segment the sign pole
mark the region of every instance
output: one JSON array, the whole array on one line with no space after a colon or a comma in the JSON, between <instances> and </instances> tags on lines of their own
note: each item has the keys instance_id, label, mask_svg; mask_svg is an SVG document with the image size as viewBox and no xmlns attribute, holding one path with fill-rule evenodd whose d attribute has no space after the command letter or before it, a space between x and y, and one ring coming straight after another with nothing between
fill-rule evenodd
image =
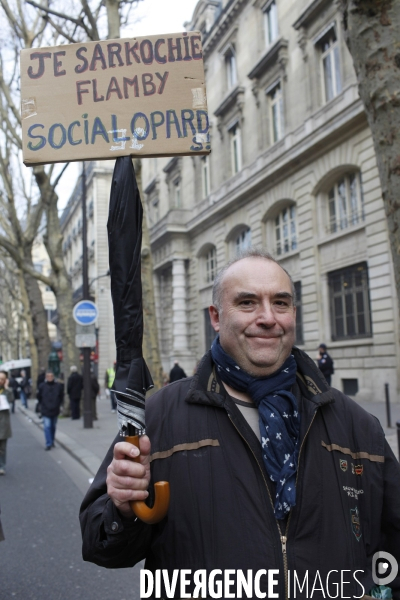
<instances>
[{"instance_id":1,"label":"sign pole","mask_svg":"<svg viewBox=\"0 0 400 600\"><path fill-rule=\"evenodd\" d=\"M89 300L88 264L87 239L87 224L86 201L86 178L85 161L82 164L82 190L81 194L82 210L82 274L83 280L82 284L83 300ZM91 395L90 355L91 351L91 347L85 347L82 349L83 355L83 375L84 407L84 428L93 428L93 421Z\"/></svg>"}]
</instances>

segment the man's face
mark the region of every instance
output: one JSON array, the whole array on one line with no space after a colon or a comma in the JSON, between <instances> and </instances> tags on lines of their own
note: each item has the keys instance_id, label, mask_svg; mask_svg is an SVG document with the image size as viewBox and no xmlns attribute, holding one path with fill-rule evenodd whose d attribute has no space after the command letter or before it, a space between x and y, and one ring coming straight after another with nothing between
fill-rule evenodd
<instances>
[{"instance_id":1,"label":"man's face","mask_svg":"<svg viewBox=\"0 0 400 600\"><path fill-rule=\"evenodd\" d=\"M264 376L274 373L285 361L289 355L295 339L296 309L293 304L292 288L289 278L279 265L269 260L256 257L249 257L234 263L226 272L221 283L222 289L221 308L219 312L215 306L210 306L210 315L212 326L220 335L220 342L223 348L237 363L240 367L253 376Z\"/></svg>"},{"instance_id":2,"label":"man's face","mask_svg":"<svg viewBox=\"0 0 400 600\"><path fill-rule=\"evenodd\" d=\"M52 373L46 373L46 376L45 377L47 382L53 382L54 380L54 374Z\"/></svg>"},{"instance_id":3,"label":"man's face","mask_svg":"<svg viewBox=\"0 0 400 600\"><path fill-rule=\"evenodd\" d=\"M3 389L5 387L6 379L6 375L4 373L0 373L0 389Z\"/></svg>"}]
</instances>

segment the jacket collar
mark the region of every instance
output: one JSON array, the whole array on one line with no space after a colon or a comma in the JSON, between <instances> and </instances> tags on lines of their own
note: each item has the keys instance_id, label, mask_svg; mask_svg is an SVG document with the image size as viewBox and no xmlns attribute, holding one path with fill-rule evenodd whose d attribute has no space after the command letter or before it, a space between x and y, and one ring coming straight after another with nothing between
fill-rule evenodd
<instances>
[{"instance_id":1,"label":"jacket collar","mask_svg":"<svg viewBox=\"0 0 400 600\"><path fill-rule=\"evenodd\" d=\"M227 396L225 389L221 381L217 375L210 350L203 357L199 364L196 372L192 379L186 399L187 403L210 405L223 407ZM302 395L315 405L315 408L335 402L333 393L327 384L321 373L312 360L307 354L296 347L293 347L292 352L295 358L297 365L297 381L301 391Z\"/></svg>"}]
</instances>

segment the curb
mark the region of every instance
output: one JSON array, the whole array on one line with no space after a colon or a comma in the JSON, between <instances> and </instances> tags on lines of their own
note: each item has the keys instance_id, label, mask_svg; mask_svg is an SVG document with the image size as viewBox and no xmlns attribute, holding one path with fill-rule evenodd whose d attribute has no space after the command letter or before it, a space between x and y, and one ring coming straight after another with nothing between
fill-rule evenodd
<instances>
[{"instance_id":1,"label":"curb","mask_svg":"<svg viewBox=\"0 0 400 600\"><path fill-rule=\"evenodd\" d=\"M91 476L95 476L101 464L101 460L94 454L88 450L62 431L56 431L56 442L65 450L87 470ZM41 419L32 410L19 406L18 409L23 414L33 423L37 426L43 429L43 424Z\"/></svg>"}]
</instances>

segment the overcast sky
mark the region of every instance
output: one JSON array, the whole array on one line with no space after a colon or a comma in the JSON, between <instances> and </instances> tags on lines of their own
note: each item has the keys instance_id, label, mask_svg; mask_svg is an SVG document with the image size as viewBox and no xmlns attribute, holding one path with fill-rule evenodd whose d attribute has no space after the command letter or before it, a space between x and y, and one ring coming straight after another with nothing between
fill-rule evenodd
<instances>
[{"instance_id":1,"label":"overcast sky","mask_svg":"<svg viewBox=\"0 0 400 600\"><path fill-rule=\"evenodd\" d=\"M198 0L142 0L132 14L132 24L129 29L129 35L141 36L179 32L184 30L183 23L192 19L193 12ZM70 164L65 175L57 188L57 192L59 196L59 209L63 209L65 206L73 189L81 169L81 162ZM122 35L127 35L124 31Z\"/></svg>"}]
</instances>

